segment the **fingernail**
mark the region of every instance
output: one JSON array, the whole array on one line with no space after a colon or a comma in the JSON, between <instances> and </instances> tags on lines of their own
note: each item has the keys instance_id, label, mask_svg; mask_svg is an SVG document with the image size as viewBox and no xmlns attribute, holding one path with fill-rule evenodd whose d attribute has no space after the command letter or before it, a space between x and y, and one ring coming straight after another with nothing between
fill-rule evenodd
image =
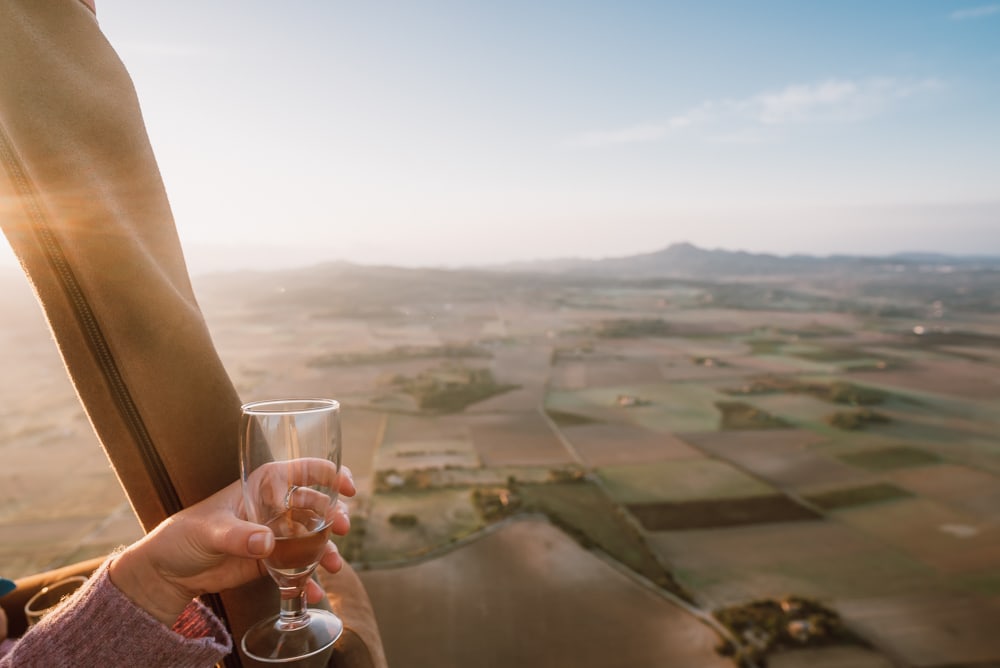
<instances>
[{"instance_id":1,"label":"fingernail","mask_svg":"<svg viewBox=\"0 0 1000 668\"><path fill-rule=\"evenodd\" d=\"M270 553L273 543L273 535L269 532L258 532L251 535L248 542L248 549L252 556L264 556Z\"/></svg>"}]
</instances>

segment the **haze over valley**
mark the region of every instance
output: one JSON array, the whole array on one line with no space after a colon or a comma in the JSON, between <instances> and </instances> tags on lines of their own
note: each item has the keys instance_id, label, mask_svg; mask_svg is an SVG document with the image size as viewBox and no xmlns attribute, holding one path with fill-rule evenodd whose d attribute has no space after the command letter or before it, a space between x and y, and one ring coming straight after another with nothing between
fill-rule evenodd
<instances>
[{"instance_id":1,"label":"haze over valley","mask_svg":"<svg viewBox=\"0 0 1000 668\"><path fill-rule=\"evenodd\" d=\"M768 665L921 666L983 665L1000 660L993 622L1000 611L999 524L1000 263L989 257L794 258L728 253L678 244L649 254L594 262L550 262L472 270L417 269L332 262L281 271L225 272L196 276L196 292L225 365L245 400L293 394L335 396L345 404L345 457L360 487L342 552L360 570L375 607L391 665L436 665L664 665L722 666L768 659ZM9 407L0 433L2 514L0 560L14 577L102 553L139 533L67 382L22 278L6 276L3 404ZM25 502L25 492L53 478L64 481L65 493Z\"/></svg>"}]
</instances>

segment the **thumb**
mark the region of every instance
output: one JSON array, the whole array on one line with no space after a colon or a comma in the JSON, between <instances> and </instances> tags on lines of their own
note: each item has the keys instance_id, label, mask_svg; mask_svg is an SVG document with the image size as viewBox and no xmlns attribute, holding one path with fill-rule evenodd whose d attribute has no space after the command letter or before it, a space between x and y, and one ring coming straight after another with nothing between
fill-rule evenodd
<instances>
[{"instance_id":1,"label":"thumb","mask_svg":"<svg viewBox=\"0 0 1000 668\"><path fill-rule=\"evenodd\" d=\"M240 519L232 515L225 515L215 524L215 538L213 548L220 553L232 556L257 559L265 557L274 549L274 536L271 530L261 525Z\"/></svg>"}]
</instances>

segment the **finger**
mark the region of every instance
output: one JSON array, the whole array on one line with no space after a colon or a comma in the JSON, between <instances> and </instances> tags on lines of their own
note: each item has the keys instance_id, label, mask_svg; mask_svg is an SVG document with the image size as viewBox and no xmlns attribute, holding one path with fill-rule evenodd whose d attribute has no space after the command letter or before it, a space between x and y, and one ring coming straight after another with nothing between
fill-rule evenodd
<instances>
[{"instance_id":1,"label":"finger","mask_svg":"<svg viewBox=\"0 0 1000 668\"><path fill-rule=\"evenodd\" d=\"M334 543L328 541L326 548L319 562L324 569L331 573L336 573L343 567L344 563L338 549Z\"/></svg>"},{"instance_id":2,"label":"finger","mask_svg":"<svg viewBox=\"0 0 1000 668\"><path fill-rule=\"evenodd\" d=\"M275 501L283 498L286 491L294 486L310 487L326 487L332 490L339 487L339 468L335 462L320 458L300 458L283 461L270 462L259 467L249 477L248 481L252 489L258 489L262 491L273 491L275 496L269 500ZM270 497L258 494L264 498Z\"/></svg>"},{"instance_id":3,"label":"finger","mask_svg":"<svg viewBox=\"0 0 1000 668\"><path fill-rule=\"evenodd\" d=\"M339 472L337 464L330 460L319 458L301 458L281 462L286 468L287 479L293 484L304 486L321 486L333 489L337 488Z\"/></svg>"},{"instance_id":4,"label":"finger","mask_svg":"<svg viewBox=\"0 0 1000 668\"><path fill-rule=\"evenodd\" d=\"M209 533L208 549L218 554L258 559L268 555L274 548L274 536L271 530L258 524L242 520L230 514L219 513L210 518L212 529Z\"/></svg>"},{"instance_id":5,"label":"finger","mask_svg":"<svg viewBox=\"0 0 1000 668\"><path fill-rule=\"evenodd\" d=\"M328 494L306 487L296 486L287 493L285 505L289 508L298 508L310 510L319 516L324 517L328 515L333 504Z\"/></svg>"},{"instance_id":6,"label":"finger","mask_svg":"<svg viewBox=\"0 0 1000 668\"><path fill-rule=\"evenodd\" d=\"M315 604L322 600L326 595L325 591L322 588L316 581L309 579L305 587L306 593L306 599L309 604Z\"/></svg>"},{"instance_id":7,"label":"finger","mask_svg":"<svg viewBox=\"0 0 1000 668\"><path fill-rule=\"evenodd\" d=\"M342 501L338 501L335 506L333 515L329 522L331 531L335 534L343 536L347 534L351 525L349 511L346 503Z\"/></svg>"},{"instance_id":8,"label":"finger","mask_svg":"<svg viewBox=\"0 0 1000 668\"><path fill-rule=\"evenodd\" d=\"M345 465L341 467L339 485L339 490L341 494L351 497L355 495L357 491L356 486L351 469Z\"/></svg>"}]
</instances>

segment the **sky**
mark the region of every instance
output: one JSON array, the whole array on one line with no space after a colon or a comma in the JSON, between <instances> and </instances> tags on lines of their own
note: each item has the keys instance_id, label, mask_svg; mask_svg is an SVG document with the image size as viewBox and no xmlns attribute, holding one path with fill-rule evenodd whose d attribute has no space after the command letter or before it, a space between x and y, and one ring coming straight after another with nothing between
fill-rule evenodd
<instances>
[{"instance_id":1,"label":"sky","mask_svg":"<svg viewBox=\"0 0 1000 668\"><path fill-rule=\"evenodd\" d=\"M375 0L193 1L97 0L99 24L131 73L192 270L245 264L298 264L330 259L410 266L460 266L547 258L624 256L687 241L702 247L756 252L871 255L911 251L1000 255L1000 3L948 0L684 2L506 0L502 1Z\"/></svg>"}]
</instances>

